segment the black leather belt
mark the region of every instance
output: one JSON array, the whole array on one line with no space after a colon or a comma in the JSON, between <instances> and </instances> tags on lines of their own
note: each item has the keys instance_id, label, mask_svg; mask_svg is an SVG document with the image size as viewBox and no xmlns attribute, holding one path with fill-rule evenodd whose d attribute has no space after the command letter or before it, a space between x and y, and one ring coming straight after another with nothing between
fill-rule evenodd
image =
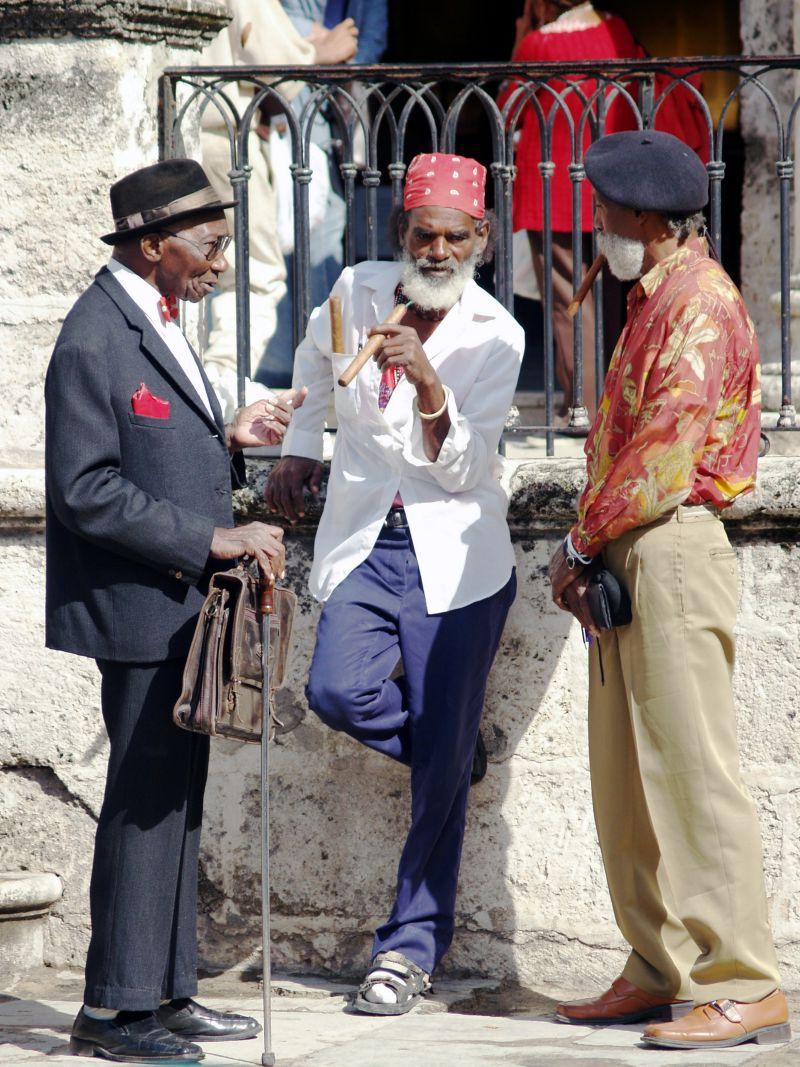
<instances>
[{"instance_id":1,"label":"black leather belt","mask_svg":"<svg viewBox=\"0 0 800 1067\"><path fill-rule=\"evenodd\" d=\"M398 528L407 527L408 524L404 508L392 508L388 513L384 521L384 528Z\"/></svg>"}]
</instances>

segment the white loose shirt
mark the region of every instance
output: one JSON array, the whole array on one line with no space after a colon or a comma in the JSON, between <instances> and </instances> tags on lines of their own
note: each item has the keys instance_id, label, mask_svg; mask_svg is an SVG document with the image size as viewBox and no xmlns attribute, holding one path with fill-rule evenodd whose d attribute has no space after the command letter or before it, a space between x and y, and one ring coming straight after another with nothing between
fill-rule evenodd
<instances>
[{"instance_id":1,"label":"white loose shirt","mask_svg":"<svg viewBox=\"0 0 800 1067\"><path fill-rule=\"evenodd\" d=\"M335 383L373 326L383 322L391 311L402 268L398 263L365 262L344 270L331 293L342 298L346 354L332 354L328 303L312 312L305 338L296 351L293 386L309 388L304 405L294 413L281 453L322 460L324 419L330 391L334 390L338 426L325 507L318 529L309 589L317 599L325 602L339 583L370 554L397 492L402 497L419 566L428 612L434 614L464 606L494 594L507 583L515 562L506 521L507 499L499 480L503 462L496 451L507 413L512 402L524 349L524 331L503 306L472 280L422 348L448 391L448 407L451 425L436 462L426 458L414 387L403 376L382 413L377 405L381 373L373 359L346 389Z\"/></svg>"},{"instance_id":2,"label":"white loose shirt","mask_svg":"<svg viewBox=\"0 0 800 1067\"><path fill-rule=\"evenodd\" d=\"M194 388L212 419L214 418L207 392L197 361L181 329L173 319L166 323L158 306L162 295L155 287L113 257L108 264L108 268L116 280L141 310L145 313L158 334L167 346Z\"/></svg>"}]
</instances>

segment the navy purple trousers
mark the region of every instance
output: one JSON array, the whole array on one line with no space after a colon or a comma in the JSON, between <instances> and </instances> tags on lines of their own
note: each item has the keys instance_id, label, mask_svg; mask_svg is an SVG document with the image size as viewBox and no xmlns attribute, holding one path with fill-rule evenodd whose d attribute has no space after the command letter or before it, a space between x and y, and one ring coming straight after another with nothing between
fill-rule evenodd
<instances>
[{"instance_id":1,"label":"navy purple trousers","mask_svg":"<svg viewBox=\"0 0 800 1067\"><path fill-rule=\"evenodd\" d=\"M376 931L373 955L386 950L397 950L430 974L453 940L456 892L473 756L482 712L487 679L516 589L515 573L497 594L464 607L433 615L427 613L416 557L408 528L383 528L370 556L336 588L322 611L306 694L310 706L324 723L411 767L411 825L399 865L396 900L389 920ZM404 676L389 678L402 655Z\"/></svg>"}]
</instances>

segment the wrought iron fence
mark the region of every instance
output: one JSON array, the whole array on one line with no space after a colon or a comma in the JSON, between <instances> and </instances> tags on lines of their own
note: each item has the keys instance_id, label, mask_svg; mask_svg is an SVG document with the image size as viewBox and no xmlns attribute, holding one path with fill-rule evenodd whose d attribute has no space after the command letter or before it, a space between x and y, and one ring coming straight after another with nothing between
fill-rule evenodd
<instances>
[{"instance_id":1,"label":"wrought iron fence","mask_svg":"<svg viewBox=\"0 0 800 1067\"><path fill-rule=\"evenodd\" d=\"M544 420L540 426L509 426L507 433L545 432L550 456L556 435L553 307L552 187L557 164L552 157L555 123L565 123L569 141L573 250L582 246L583 157L588 143L605 133L612 108L625 110L627 128L659 128L659 117L680 94L695 107L706 144L710 192L707 229L717 249L724 240L723 185L726 179L726 147L732 118L744 96L764 110L757 145L774 144L772 179L779 210L776 238L780 264L780 319L781 403L776 428L796 429L796 414L792 396L790 316L792 193L800 56L624 60L567 64L396 65L392 66L173 68L161 77L161 154L163 159L185 153L183 132L201 111L213 108L230 147L230 181L239 204L235 211L236 330L239 403L250 368L248 206L249 136L264 109L281 117L291 139L294 219L293 324L295 345L303 334L310 311L310 253L309 194L312 130L322 114L337 133L338 167L345 206L344 264L355 262L358 222L365 231L366 258L379 258L379 188L390 188L393 206L400 204L410 149L467 153L462 146L467 114L473 138L479 125L491 158L485 158L498 228L492 283L496 297L513 313L512 207L516 143L524 122L536 122L541 153L538 166L542 206L543 283L541 287ZM585 433L588 423L585 399L582 316L575 317L573 335L573 387L568 425L562 432ZM604 376L603 272L593 284L596 317L594 364L598 396ZM288 101L281 88L301 81L306 88L301 107ZM578 290L583 268L581 256L573 255L573 290ZM232 88L246 86L246 108L236 109ZM699 79L716 80L714 101L700 86ZM359 138L363 146L363 159L356 158Z\"/></svg>"}]
</instances>

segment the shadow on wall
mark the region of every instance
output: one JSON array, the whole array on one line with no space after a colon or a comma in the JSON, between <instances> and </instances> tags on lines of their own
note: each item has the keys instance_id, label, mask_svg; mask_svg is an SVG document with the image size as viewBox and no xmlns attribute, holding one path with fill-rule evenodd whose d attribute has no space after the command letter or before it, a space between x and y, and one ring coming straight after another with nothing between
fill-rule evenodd
<instances>
[{"instance_id":1,"label":"shadow on wall","mask_svg":"<svg viewBox=\"0 0 800 1067\"><path fill-rule=\"evenodd\" d=\"M598 855L578 847L577 841L593 835L585 745L586 674L582 655L564 655L568 643L582 640L569 617L551 604L545 570L556 541L538 538L515 543L519 590L489 682L483 724L489 757L488 777L472 790L460 880L455 941L441 968L444 974L488 977L529 986L560 970L560 946L584 933L594 914L608 912ZM348 737L328 730L308 711L303 693L319 610L305 588L313 544L307 536L290 538L287 571L300 600L288 688L280 696L281 714L302 721L274 747L271 784L273 959L277 971L360 977L368 964L374 928L387 917L394 895L397 864L409 822L408 771L367 750ZM257 746L215 744L206 802L201 888L201 957L208 972L236 966L255 979L260 971L260 878Z\"/></svg>"}]
</instances>

